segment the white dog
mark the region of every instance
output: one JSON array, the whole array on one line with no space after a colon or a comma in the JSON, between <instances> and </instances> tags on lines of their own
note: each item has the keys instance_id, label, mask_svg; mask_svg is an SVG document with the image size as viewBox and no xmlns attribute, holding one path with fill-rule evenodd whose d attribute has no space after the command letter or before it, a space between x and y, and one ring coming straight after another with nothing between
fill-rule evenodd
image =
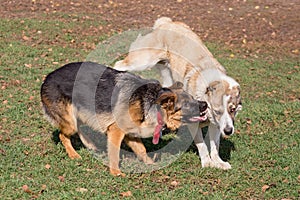
<instances>
[{"instance_id":1,"label":"white dog","mask_svg":"<svg viewBox=\"0 0 300 200\"><path fill-rule=\"evenodd\" d=\"M209 122L207 123L210 146L210 152L203 138L201 127L190 126L191 131L194 135L194 141L198 149L201 160L202 167L213 167L230 170L231 166L228 162L224 162L219 156L219 144L221 135L228 136L234 133L234 119L237 113L241 108L240 86L235 80L226 75L226 71L216 59L212 55L197 35L185 24L178 22L173 22L170 18L162 17L157 20L154 25L153 31L143 36L140 36L131 44L129 53L125 59L116 63L114 68L123 71L141 71L155 66L159 68L163 79L163 86L170 86L175 81L180 81L184 83L184 89L194 96L196 99L206 101L209 106L208 118Z\"/></svg>"}]
</instances>

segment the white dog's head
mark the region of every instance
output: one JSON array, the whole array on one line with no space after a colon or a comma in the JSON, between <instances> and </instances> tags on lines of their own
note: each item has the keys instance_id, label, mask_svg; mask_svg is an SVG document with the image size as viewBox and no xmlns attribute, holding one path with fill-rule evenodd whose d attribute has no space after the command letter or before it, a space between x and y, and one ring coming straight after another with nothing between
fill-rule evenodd
<instances>
[{"instance_id":1,"label":"white dog's head","mask_svg":"<svg viewBox=\"0 0 300 200\"><path fill-rule=\"evenodd\" d=\"M208 87L206 92L209 108L209 112L208 117L211 123L219 127L220 132L224 136L228 136L234 133L234 119L240 109L241 111L242 107L240 93L240 86L234 81L219 80L221 81L215 81L210 83Z\"/></svg>"}]
</instances>

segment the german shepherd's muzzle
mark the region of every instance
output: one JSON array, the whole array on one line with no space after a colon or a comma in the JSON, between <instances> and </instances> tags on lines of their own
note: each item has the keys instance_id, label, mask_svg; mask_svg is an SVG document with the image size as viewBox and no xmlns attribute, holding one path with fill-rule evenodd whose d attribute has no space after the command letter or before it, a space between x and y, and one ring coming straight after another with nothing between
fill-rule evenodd
<instances>
[{"instance_id":1,"label":"german shepherd's muzzle","mask_svg":"<svg viewBox=\"0 0 300 200\"><path fill-rule=\"evenodd\" d=\"M92 149L96 149L91 140L83 133L79 130L80 124L86 124L97 131L107 134L108 142L108 148L109 166L111 174L123 176L119 168L119 157L120 147L122 140L134 151L138 158L149 164L154 163L147 155L146 150L140 138L153 137L153 144L158 143L161 130L164 126L172 130L178 129L183 123L201 122L207 119L206 115L207 103L195 100L182 89L182 84L178 82L168 88L163 88L157 80L147 80L133 74L126 72L121 72L105 66L90 62L77 62L68 64L54 71L47 76L41 88L41 99L46 116L60 129L59 137L66 150L70 158L80 158L80 156L74 149L69 138L77 132L84 145L88 148Z\"/></svg>"}]
</instances>

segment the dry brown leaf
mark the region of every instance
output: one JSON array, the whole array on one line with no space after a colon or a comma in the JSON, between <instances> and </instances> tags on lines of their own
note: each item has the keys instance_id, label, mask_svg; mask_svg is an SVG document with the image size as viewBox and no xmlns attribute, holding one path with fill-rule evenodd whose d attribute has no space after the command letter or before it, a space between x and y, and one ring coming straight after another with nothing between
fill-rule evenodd
<instances>
[{"instance_id":1,"label":"dry brown leaf","mask_svg":"<svg viewBox=\"0 0 300 200\"><path fill-rule=\"evenodd\" d=\"M0 154L5 155L6 155L6 151L2 149L0 149Z\"/></svg>"},{"instance_id":2,"label":"dry brown leaf","mask_svg":"<svg viewBox=\"0 0 300 200\"><path fill-rule=\"evenodd\" d=\"M28 41L30 40L30 38L24 35L22 38L23 40Z\"/></svg>"},{"instance_id":3,"label":"dry brown leaf","mask_svg":"<svg viewBox=\"0 0 300 200\"><path fill-rule=\"evenodd\" d=\"M132 192L130 191L126 191L128 192L124 192L120 193L120 196L123 197L128 197L132 196Z\"/></svg>"},{"instance_id":4,"label":"dry brown leaf","mask_svg":"<svg viewBox=\"0 0 300 200\"><path fill-rule=\"evenodd\" d=\"M45 167L46 169L50 169L51 167L51 165L50 164L46 164Z\"/></svg>"},{"instance_id":5,"label":"dry brown leaf","mask_svg":"<svg viewBox=\"0 0 300 200\"><path fill-rule=\"evenodd\" d=\"M24 64L24 66L28 68L32 68L32 64Z\"/></svg>"},{"instance_id":6,"label":"dry brown leaf","mask_svg":"<svg viewBox=\"0 0 300 200\"><path fill-rule=\"evenodd\" d=\"M76 191L80 192L84 193L82 192L87 192L89 190L85 188L77 188Z\"/></svg>"},{"instance_id":7,"label":"dry brown leaf","mask_svg":"<svg viewBox=\"0 0 300 200\"><path fill-rule=\"evenodd\" d=\"M271 187L269 185L265 185L263 186L262 187L262 191L265 192L267 191L265 190L267 190Z\"/></svg>"},{"instance_id":8,"label":"dry brown leaf","mask_svg":"<svg viewBox=\"0 0 300 200\"><path fill-rule=\"evenodd\" d=\"M251 125L252 124L252 120L249 118L247 118L246 121L247 125Z\"/></svg>"},{"instance_id":9,"label":"dry brown leaf","mask_svg":"<svg viewBox=\"0 0 300 200\"><path fill-rule=\"evenodd\" d=\"M59 182L64 182L65 179L64 176L58 176L58 179L61 181Z\"/></svg>"},{"instance_id":10,"label":"dry brown leaf","mask_svg":"<svg viewBox=\"0 0 300 200\"><path fill-rule=\"evenodd\" d=\"M39 191L39 194L42 194L46 189L47 187L44 183L41 188L41 191Z\"/></svg>"},{"instance_id":11,"label":"dry brown leaf","mask_svg":"<svg viewBox=\"0 0 300 200\"><path fill-rule=\"evenodd\" d=\"M23 185L22 188L23 191L27 193L33 194L33 193L29 188L27 185Z\"/></svg>"},{"instance_id":12,"label":"dry brown leaf","mask_svg":"<svg viewBox=\"0 0 300 200\"><path fill-rule=\"evenodd\" d=\"M285 183L289 183L288 179L285 179L281 182Z\"/></svg>"},{"instance_id":13,"label":"dry brown leaf","mask_svg":"<svg viewBox=\"0 0 300 200\"><path fill-rule=\"evenodd\" d=\"M179 185L179 182L177 181L173 181L172 180L171 185L175 187Z\"/></svg>"}]
</instances>

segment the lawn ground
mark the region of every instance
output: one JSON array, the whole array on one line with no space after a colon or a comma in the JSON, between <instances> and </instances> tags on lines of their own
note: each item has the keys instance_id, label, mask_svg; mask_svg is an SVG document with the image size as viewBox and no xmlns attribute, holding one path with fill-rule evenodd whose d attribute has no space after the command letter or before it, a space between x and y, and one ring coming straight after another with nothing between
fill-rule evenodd
<instances>
[{"instance_id":1,"label":"lawn ground","mask_svg":"<svg viewBox=\"0 0 300 200\"><path fill-rule=\"evenodd\" d=\"M299 36L296 35L299 6L295 0L284 3L265 3L261 1L254 1L220 6L220 12L212 16L203 15L202 27L217 27L216 21L226 6L237 12L224 19L224 23L229 29L224 29L224 35L220 37L220 30L215 31L210 29L207 33L196 24L189 23L197 18L183 17L192 15L186 11L197 12L189 6L183 6L182 11L176 15L174 10L179 9L185 0L176 2L167 15L187 23L194 28L214 55L226 68L229 75L233 77L241 84L243 100L243 110L237 117L235 134L222 142L221 155L227 158L232 165L233 169L226 171L208 168L203 169L193 144L186 152L182 152L177 160L167 167L148 173L129 173L126 178L115 178L109 175L107 167L84 147L78 150L83 160L72 160L68 159L63 147L52 138L56 130L43 118L40 101L39 90L45 75L62 65L70 62L86 60L99 43L112 37L130 28L150 26L157 15L156 5L141 17L130 14L146 8L150 1L144 5L136 5L131 13L129 7L111 1L95 6L96 2L86 4L66 1L62 3L36 1L4 3L0 21L0 116L0 175L0 199L115 199L128 197L130 199L263 199L299 199L300 193L300 89ZM236 44L244 36L236 31L237 36L230 33L239 29L234 17L243 17L240 11L249 7L262 14L250 14L273 21L274 31L278 37L271 41L267 35L268 29L258 22L249 20L249 30L257 25L257 36L249 34L249 40ZM122 21L126 12L133 23ZM100 58L109 65L114 58ZM145 72L143 76L152 77L153 73ZM209 4L206 11L211 10L215 4ZM274 11L280 12L276 16L270 15ZM286 32L283 25L290 25ZM105 12L101 17L96 12ZM232 151L224 153L229 147ZM294 11L296 18L291 17ZM282 39L285 33L286 39Z\"/></svg>"}]
</instances>

